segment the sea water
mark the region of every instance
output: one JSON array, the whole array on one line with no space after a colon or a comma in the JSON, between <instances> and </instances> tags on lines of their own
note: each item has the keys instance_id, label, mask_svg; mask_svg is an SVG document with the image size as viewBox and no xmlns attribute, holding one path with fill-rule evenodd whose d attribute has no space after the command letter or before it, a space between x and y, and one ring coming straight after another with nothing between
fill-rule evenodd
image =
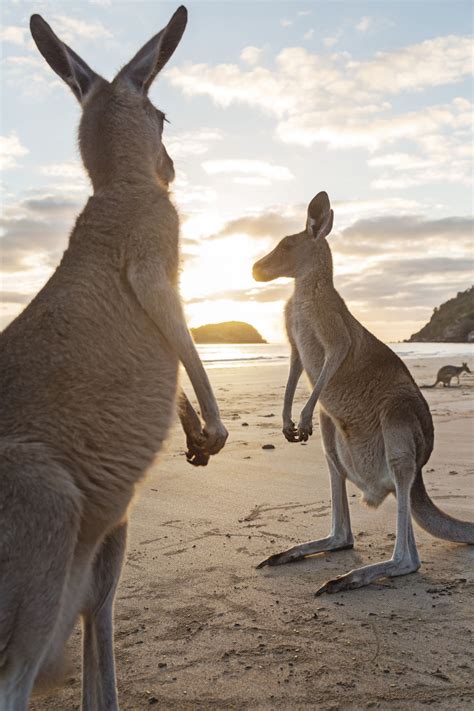
<instances>
[{"instance_id":1,"label":"sea water","mask_svg":"<svg viewBox=\"0 0 474 711\"><path fill-rule=\"evenodd\" d=\"M289 344L202 344L197 346L201 358L206 367L237 367L265 365L288 363L290 350ZM446 358L446 364L460 365L462 361L474 361L474 344L464 343L387 343L389 347L404 360L418 358Z\"/></svg>"}]
</instances>

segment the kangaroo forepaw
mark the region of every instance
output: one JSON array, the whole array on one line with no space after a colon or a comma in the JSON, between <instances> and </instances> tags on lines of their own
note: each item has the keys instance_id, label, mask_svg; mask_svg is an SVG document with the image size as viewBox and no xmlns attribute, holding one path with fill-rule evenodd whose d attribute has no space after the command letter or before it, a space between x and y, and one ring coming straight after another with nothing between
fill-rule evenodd
<instances>
[{"instance_id":1,"label":"kangaroo forepaw","mask_svg":"<svg viewBox=\"0 0 474 711\"><path fill-rule=\"evenodd\" d=\"M297 433L298 433L298 441L303 442L307 442L309 438L313 433L312 421L308 422L299 422Z\"/></svg>"},{"instance_id":2,"label":"kangaroo forepaw","mask_svg":"<svg viewBox=\"0 0 474 711\"><path fill-rule=\"evenodd\" d=\"M187 450L186 455L187 462L195 466L207 466L209 461L210 455L203 451L195 449L196 450Z\"/></svg>"},{"instance_id":3,"label":"kangaroo forepaw","mask_svg":"<svg viewBox=\"0 0 474 711\"><path fill-rule=\"evenodd\" d=\"M295 423L291 421L291 422L285 425L282 430L283 434L288 442L299 442L298 432Z\"/></svg>"}]
</instances>

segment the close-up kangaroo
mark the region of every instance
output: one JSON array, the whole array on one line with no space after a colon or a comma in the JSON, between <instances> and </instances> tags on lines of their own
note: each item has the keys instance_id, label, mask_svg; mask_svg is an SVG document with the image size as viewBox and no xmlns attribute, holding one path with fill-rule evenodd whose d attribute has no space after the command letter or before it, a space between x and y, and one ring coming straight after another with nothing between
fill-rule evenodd
<instances>
[{"instance_id":1,"label":"close-up kangaroo","mask_svg":"<svg viewBox=\"0 0 474 711\"><path fill-rule=\"evenodd\" d=\"M421 472L433 450L433 424L429 407L405 365L395 353L367 330L350 312L334 286L332 257L327 238L333 227L333 214L327 193L319 192L309 204L305 231L283 238L274 250L253 265L253 274L256 281L267 282L280 277L294 278L294 292L286 307L286 328L291 347L291 362L283 409L283 434L289 442L307 441L312 433L312 420L315 407L318 402L322 440L330 475L332 499L332 527L329 537L300 544L266 559L258 567L279 565L300 560L317 553L352 548L353 542L346 488L347 478L362 491L363 499L369 506L378 507L391 492L397 498L396 540L392 559L359 568L325 583L316 593L330 593L365 586L383 577L401 576L416 571L420 566L411 517L433 536L449 541L474 544L474 524L454 519L437 508L425 490ZM304 369L313 388L296 427L292 420L291 409L296 386Z\"/></svg>"},{"instance_id":2,"label":"close-up kangaroo","mask_svg":"<svg viewBox=\"0 0 474 711\"><path fill-rule=\"evenodd\" d=\"M177 47L187 24L187 10L180 6L163 30L152 37L110 83L94 72L74 51L61 41L40 15L31 16L31 32L37 47L52 69L67 83L82 106L79 137L81 156L93 186L93 195L78 218L59 266L31 303L1 334L0 489L0 711L25 711L33 688L58 677L65 646L79 616L83 622L83 710L112 711L118 709L114 665L112 606L124 556L129 507L138 484L162 447L174 417L179 361L184 365L199 401L204 427L183 392L179 399L179 411L187 439L189 462L200 466L223 447L227 437L211 387L186 325L178 290L179 218L167 192L175 170L162 142L164 114L153 106L146 93Z\"/></svg>"}]
</instances>

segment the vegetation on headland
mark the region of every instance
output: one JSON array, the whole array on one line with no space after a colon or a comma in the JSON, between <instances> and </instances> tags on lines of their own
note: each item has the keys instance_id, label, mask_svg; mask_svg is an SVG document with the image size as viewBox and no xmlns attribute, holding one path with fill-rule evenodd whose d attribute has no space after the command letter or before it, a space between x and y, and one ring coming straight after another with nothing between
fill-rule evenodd
<instances>
[{"instance_id":1,"label":"vegetation on headland","mask_svg":"<svg viewBox=\"0 0 474 711\"><path fill-rule=\"evenodd\" d=\"M408 339L409 342L474 342L474 286L463 292L460 292L453 298L435 308L431 319L423 328Z\"/></svg>"},{"instance_id":2,"label":"vegetation on headland","mask_svg":"<svg viewBox=\"0 0 474 711\"><path fill-rule=\"evenodd\" d=\"M233 321L214 324L209 324L194 328L190 328L195 342L199 344L208 343L266 343L266 341L254 327L244 322Z\"/></svg>"}]
</instances>

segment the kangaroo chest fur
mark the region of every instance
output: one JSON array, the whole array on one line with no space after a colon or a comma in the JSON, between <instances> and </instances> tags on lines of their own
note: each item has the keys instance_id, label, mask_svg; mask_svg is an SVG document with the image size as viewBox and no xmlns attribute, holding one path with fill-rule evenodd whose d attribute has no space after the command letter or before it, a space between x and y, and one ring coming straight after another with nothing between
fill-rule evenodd
<instances>
[{"instance_id":1,"label":"kangaroo chest fur","mask_svg":"<svg viewBox=\"0 0 474 711\"><path fill-rule=\"evenodd\" d=\"M380 417L382 408L386 407L391 395L389 390L382 397L377 377L368 377L363 366L363 356L360 352L358 344L353 343L347 357L321 394L318 407L334 422L336 432L335 443L337 454L346 475L362 492L364 501L370 505L378 506L388 494L396 489L386 458ZM290 302L287 308L287 328L289 339L296 346L304 369L313 388L316 383L324 363L324 348L319 339L314 324L314 315L303 309L296 309ZM411 390L409 383L405 381L404 386Z\"/></svg>"}]
</instances>

